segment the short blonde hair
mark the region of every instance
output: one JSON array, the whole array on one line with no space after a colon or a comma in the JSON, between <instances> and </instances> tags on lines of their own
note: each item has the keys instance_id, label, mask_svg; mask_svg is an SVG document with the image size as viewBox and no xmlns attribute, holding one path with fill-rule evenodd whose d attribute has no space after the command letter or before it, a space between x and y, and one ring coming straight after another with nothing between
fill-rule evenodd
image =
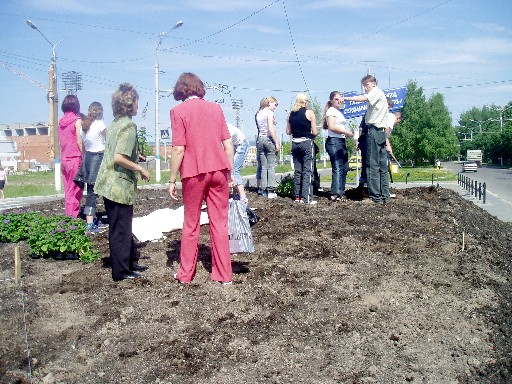
<instances>
[{"instance_id":1,"label":"short blonde hair","mask_svg":"<svg viewBox=\"0 0 512 384\"><path fill-rule=\"evenodd\" d=\"M268 96L263 99L262 100L260 104L260 108L264 108L269 106L271 102L272 103L278 103L278 101L276 98L272 96Z\"/></svg>"}]
</instances>

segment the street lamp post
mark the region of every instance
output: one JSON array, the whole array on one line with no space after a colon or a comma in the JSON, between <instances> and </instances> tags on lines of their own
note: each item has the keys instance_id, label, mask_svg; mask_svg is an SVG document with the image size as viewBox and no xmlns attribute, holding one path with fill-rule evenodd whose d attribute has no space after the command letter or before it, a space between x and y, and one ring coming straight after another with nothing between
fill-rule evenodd
<instances>
[{"instance_id":1,"label":"street lamp post","mask_svg":"<svg viewBox=\"0 0 512 384\"><path fill-rule=\"evenodd\" d=\"M155 149L156 171L156 181L159 182L161 181L161 174L160 151L160 141L159 118L159 96L160 92L159 87L159 68L158 51L161 45L163 40L167 35L171 31L180 27L183 25L183 21L178 21L169 31L156 34L150 37L151 41L155 44Z\"/></svg>"},{"instance_id":2,"label":"street lamp post","mask_svg":"<svg viewBox=\"0 0 512 384\"><path fill-rule=\"evenodd\" d=\"M498 109L500 113L500 131L502 134L503 130L503 125L505 120L509 121L508 120L510 119L504 119L504 111L512 107L512 105L510 105L510 106L499 109Z\"/></svg>"},{"instance_id":3,"label":"street lamp post","mask_svg":"<svg viewBox=\"0 0 512 384\"><path fill-rule=\"evenodd\" d=\"M499 113L500 130L500 134L501 146L503 146L503 135L502 137L503 129L504 115L504 111L512 107L512 104L508 106L503 108L494 107ZM501 148L500 164L503 166L503 148ZM483 107L493 108L493 106L486 105Z\"/></svg>"},{"instance_id":4,"label":"street lamp post","mask_svg":"<svg viewBox=\"0 0 512 384\"><path fill-rule=\"evenodd\" d=\"M460 126L460 127L470 131L470 139L467 139L467 132L459 132L459 133L464 135L464 141L473 141L473 129L471 128L469 128L463 125Z\"/></svg>"},{"instance_id":5,"label":"street lamp post","mask_svg":"<svg viewBox=\"0 0 512 384\"><path fill-rule=\"evenodd\" d=\"M477 123L479 126L479 132L481 135L482 131L482 121L479 121L477 120L472 119L469 121Z\"/></svg>"},{"instance_id":6,"label":"street lamp post","mask_svg":"<svg viewBox=\"0 0 512 384\"><path fill-rule=\"evenodd\" d=\"M57 77L56 54L56 46L66 39L66 37L54 45L30 20L26 20L27 24L33 29L37 30L52 47L52 58L49 70L49 81L48 98L50 109L49 124L51 132L53 136L53 142L51 145L51 152L53 152L54 161L55 183L55 189L57 192L61 191L61 174L60 153L60 149L58 131L58 98Z\"/></svg>"}]
</instances>

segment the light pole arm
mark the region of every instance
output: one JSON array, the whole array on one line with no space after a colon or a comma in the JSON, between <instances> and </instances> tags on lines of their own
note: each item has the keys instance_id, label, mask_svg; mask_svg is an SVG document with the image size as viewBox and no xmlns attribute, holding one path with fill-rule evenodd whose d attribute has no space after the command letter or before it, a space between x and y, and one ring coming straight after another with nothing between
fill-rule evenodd
<instances>
[{"instance_id":1,"label":"light pole arm","mask_svg":"<svg viewBox=\"0 0 512 384\"><path fill-rule=\"evenodd\" d=\"M154 43L155 47L155 114L155 162L156 160L155 168L156 174L155 178L158 183L161 179L160 146L159 115L159 67L158 52L163 40L167 35L171 31L182 26L183 22L179 20L168 32L163 32L150 36L150 40Z\"/></svg>"},{"instance_id":2,"label":"light pole arm","mask_svg":"<svg viewBox=\"0 0 512 384\"><path fill-rule=\"evenodd\" d=\"M56 59L56 47L61 43L66 40L69 36L67 36L65 37L54 45L52 43L52 59L55 63Z\"/></svg>"}]
</instances>

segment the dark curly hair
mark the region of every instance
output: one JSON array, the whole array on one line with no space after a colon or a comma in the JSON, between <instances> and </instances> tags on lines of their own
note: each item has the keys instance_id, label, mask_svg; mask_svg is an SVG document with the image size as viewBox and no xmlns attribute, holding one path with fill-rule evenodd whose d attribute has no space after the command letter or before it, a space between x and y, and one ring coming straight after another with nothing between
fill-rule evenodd
<instances>
[{"instance_id":1,"label":"dark curly hair","mask_svg":"<svg viewBox=\"0 0 512 384\"><path fill-rule=\"evenodd\" d=\"M175 100L183 101L191 96L195 96L203 98L205 94L205 88L204 84L200 78L196 75L188 72L189 73L182 73L179 77L174 87L173 94Z\"/></svg>"},{"instance_id":2,"label":"dark curly hair","mask_svg":"<svg viewBox=\"0 0 512 384\"><path fill-rule=\"evenodd\" d=\"M73 112L78 115L80 112L80 104L78 99L76 95L67 95L63 100L61 107L62 112L66 113L67 112Z\"/></svg>"},{"instance_id":3,"label":"dark curly hair","mask_svg":"<svg viewBox=\"0 0 512 384\"><path fill-rule=\"evenodd\" d=\"M135 107L138 103L139 97L138 93L132 85L128 83L120 84L118 88L112 97L112 104L113 114L115 118L126 116L131 117L135 115L136 111Z\"/></svg>"}]
</instances>

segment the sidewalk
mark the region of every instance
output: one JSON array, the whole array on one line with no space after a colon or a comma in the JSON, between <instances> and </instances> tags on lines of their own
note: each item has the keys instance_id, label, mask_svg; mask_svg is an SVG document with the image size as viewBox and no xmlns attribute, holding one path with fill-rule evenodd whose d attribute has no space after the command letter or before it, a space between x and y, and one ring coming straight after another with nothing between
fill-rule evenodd
<instances>
[{"instance_id":1,"label":"sidewalk","mask_svg":"<svg viewBox=\"0 0 512 384\"><path fill-rule=\"evenodd\" d=\"M434 185L444 188L453 190L458 193L467 200L471 201L476 205L487 211L491 215L496 217L500 220L506 222L512 222L512 202L507 201L492 192L491 190L487 189L485 205L483 202L483 198L480 200L465 189L458 185L457 181L451 181L449 182L434 182ZM392 183L391 188L397 189L410 188L424 186L431 186L432 182L417 182L407 183L402 182L400 183Z\"/></svg>"},{"instance_id":2,"label":"sidewalk","mask_svg":"<svg viewBox=\"0 0 512 384\"><path fill-rule=\"evenodd\" d=\"M57 194L59 195L38 196L22 197L12 198L8 198L0 199L0 212L11 209L21 208L26 206L46 202L65 198L63 194ZM62 210L64 210L64 206L62 206Z\"/></svg>"}]
</instances>

